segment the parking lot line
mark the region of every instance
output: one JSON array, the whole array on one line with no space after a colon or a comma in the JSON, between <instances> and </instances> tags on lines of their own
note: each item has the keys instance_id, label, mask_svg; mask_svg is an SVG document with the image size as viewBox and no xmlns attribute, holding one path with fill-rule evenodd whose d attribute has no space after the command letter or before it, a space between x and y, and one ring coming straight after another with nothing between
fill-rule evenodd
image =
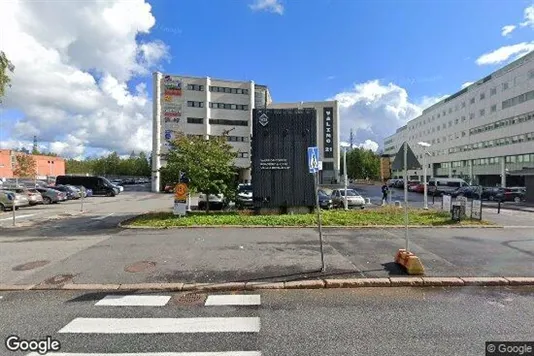
<instances>
[{"instance_id":1,"label":"parking lot line","mask_svg":"<svg viewBox=\"0 0 534 356\"><path fill-rule=\"evenodd\" d=\"M20 219L33 216L38 215L36 214L29 214L27 215L16 215L16 219ZM0 221L3 221L12 220L12 215L11 217L2 219L0 219Z\"/></svg>"},{"instance_id":2,"label":"parking lot line","mask_svg":"<svg viewBox=\"0 0 534 356\"><path fill-rule=\"evenodd\" d=\"M115 214L113 213L108 214L106 215L93 218L91 219L94 220L102 220Z\"/></svg>"}]
</instances>

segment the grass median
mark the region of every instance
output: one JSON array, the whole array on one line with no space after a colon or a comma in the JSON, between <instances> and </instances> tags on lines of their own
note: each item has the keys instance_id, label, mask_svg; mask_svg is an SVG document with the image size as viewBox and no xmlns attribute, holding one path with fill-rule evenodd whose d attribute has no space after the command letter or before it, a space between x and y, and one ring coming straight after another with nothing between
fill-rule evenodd
<instances>
[{"instance_id":1,"label":"grass median","mask_svg":"<svg viewBox=\"0 0 534 356\"><path fill-rule=\"evenodd\" d=\"M206 226L265 226L288 227L303 227L317 225L317 214L269 215L254 215L249 212L205 212L195 211L190 213L185 217L175 217L172 212L165 212L151 213L139 216L129 221L126 225L144 227L166 228L171 227ZM404 209L389 207L375 209L346 211L342 210L323 211L322 216L323 226L352 226L356 227L369 226L392 226L404 224ZM476 225L493 225L486 221L473 220L467 219L460 222L452 222L449 214L440 211L417 209L409 209L409 226L421 226Z\"/></svg>"}]
</instances>

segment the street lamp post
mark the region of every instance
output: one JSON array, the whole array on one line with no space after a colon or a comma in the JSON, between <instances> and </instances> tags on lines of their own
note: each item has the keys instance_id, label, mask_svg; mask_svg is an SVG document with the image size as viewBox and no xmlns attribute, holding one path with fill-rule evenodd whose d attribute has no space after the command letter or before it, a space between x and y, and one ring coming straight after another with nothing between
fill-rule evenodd
<instances>
[{"instance_id":1,"label":"street lamp post","mask_svg":"<svg viewBox=\"0 0 534 356\"><path fill-rule=\"evenodd\" d=\"M344 209L347 210L348 210L347 190L348 181L347 164L346 155L347 151L347 147L345 147L344 150L344 157L343 155L344 167Z\"/></svg>"},{"instance_id":2,"label":"street lamp post","mask_svg":"<svg viewBox=\"0 0 534 356\"><path fill-rule=\"evenodd\" d=\"M423 177L424 183L423 181L424 187L424 209L428 211L428 190L427 185L428 187L427 180L427 155L430 155L428 151L424 148L423 161ZM418 145L423 146L421 147L427 148L431 146L431 144L424 142L418 142Z\"/></svg>"}]
</instances>

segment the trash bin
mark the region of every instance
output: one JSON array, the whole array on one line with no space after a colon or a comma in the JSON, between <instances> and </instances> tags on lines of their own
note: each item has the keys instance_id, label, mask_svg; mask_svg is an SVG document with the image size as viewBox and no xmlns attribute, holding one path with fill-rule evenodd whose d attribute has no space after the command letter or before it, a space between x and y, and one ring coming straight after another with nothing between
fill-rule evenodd
<instances>
[{"instance_id":1,"label":"trash bin","mask_svg":"<svg viewBox=\"0 0 534 356\"><path fill-rule=\"evenodd\" d=\"M460 205L453 205L451 211L452 217L452 221L457 221L458 223L461 219L462 213L462 206Z\"/></svg>"}]
</instances>

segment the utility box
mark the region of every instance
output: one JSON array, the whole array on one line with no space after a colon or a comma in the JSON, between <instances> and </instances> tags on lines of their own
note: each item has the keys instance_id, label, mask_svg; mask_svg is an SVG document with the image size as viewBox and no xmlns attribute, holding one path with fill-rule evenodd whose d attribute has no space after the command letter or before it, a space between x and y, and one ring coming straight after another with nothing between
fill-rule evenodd
<instances>
[{"instance_id":1,"label":"utility box","mask_svg":"<svg viewBox=\"0 0 534 356\"><path fill-rule=\"evenodd\" d=\"M252 163L251 172L254 208L256 212L276 212L285 213L294 211L311 210L315 207L314 175L308 172L307 151L308 147L317 146L317 114L315 109L307 108L305 109L254 109L251 148L251 159Z\"/></svg>"}]
</instances>

